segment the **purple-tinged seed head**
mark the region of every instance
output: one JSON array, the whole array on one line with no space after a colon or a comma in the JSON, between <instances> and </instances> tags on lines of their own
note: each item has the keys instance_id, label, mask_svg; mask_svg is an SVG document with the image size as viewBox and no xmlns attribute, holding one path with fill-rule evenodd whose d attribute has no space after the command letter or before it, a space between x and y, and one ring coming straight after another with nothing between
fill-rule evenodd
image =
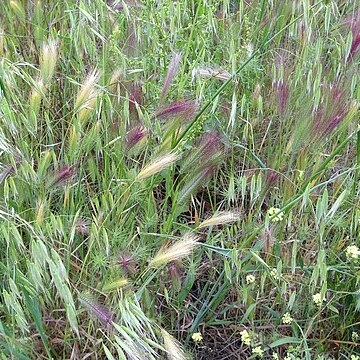
<instances>
[{"instance_id":1,"label":"purple-tinged seed head","mask_svg":"<svg viewBox=\"0 0 360 360\"><path fill-rule=\"evenodd\" d=\"M135 83L130 86L129 91L129 110L130 118L135 119L133 120L138 120L139 117L137 109L137 105L142 105L142 101L143 97L142 90L140 84Z\"/></svg>"},{"instance_id":2,"label":"purple-tinged seed head","mask_svg":"<svg viewBox=\"0 0 360 360\"><path fill-rule=\"evenodd\" d=\"M200 163L208 163L213 161L219 158L219 156L223 155L224 151L224 146L220 138L219 134L214 131L202 135L199 146L200 152L200 160L199 158Z\"/></svg>"},{"instance_id":3,"label":"purple-tinged seed head","mask_svg":"<svg viewBox=\"0 0 360 360\"><path fill-rule=\"evenodd\" d=\"M133 256L126 252L123 252L117 257L116 262L120 267L120 268L125 275L134 275L137 271L137 265L136 261Z\"/></svg>"},{"instance_id":4,"label":"purple-tinged seed head","mask_svg":"<svg viewBox=\"0 0 360 360\"><path fill-rule=\"evenodd\" d=\"M211 131L202 135L196 142L193 150L187 158L185 158L181 167L181 172L186 173L199 174L203 169L215 167L215 168L220 164L223 159L225 155L225 146L221 139L219 134L215 131Z\"/></svg>"},{"instance_id":5,"label":"purple-tinged seed head","mask_svg":"<svg viewBox=\"0 0 360 360\"><path fill-rule=\"evenodd\" d=\"M125 144L126 149L131 149L143 139L147 136L148 132L146 128L141 125L137 125L126 134L125 140Z\"/></svg>"},{"instance_id":6,"label":"purple-tinged seed head","mask_svg":"<svg viewBox=\"0 0 360 360\"><path fill-rule=\"evenodd\" d=\"M185 121L191 119L195 114L198 109L198 105L195 101L189 100L179 100L181 101L176 101L165 106L160 109L155 115L157 118L162 119L179 118Z\"/></svg>"},{"instance_id":7,"label":"purple-tinged seed head","mask_svg":"<svg viewBox=\"0 0 360 360\"><path fill-rule=\"evenodd\" d=\"M171 60L166 77L164 83L160 99L164 99L168 92L171 84L175 76L180 64L181 60L181 54L177 53L176 53Z\"/></svg>"},{"instance_id":8,"label":"purple-tinged seed head","mask_svg":"<svg viewBox=\"0 0 360 360\"><path fill-rule=\"evenodd\" d=\"M8 165L7 165L5 169L4 169L0 175L0 184L11 174L13 174L15 170L13 166L10 164Z\"/></svg>"},{"instance_id":9,"label":"purple-tinged seed head","mask_svg":"<svg viewBox=\"0 0 360 360\"><path fill-rule=\"evenodd\" d=\"M287 76L288 70L287 60L285 54L281 53L275 57L275 61L274 61L276 69L276 79L274 79L274 85L277 96L279 110L281 115L285 114L288 103L289 95L289 88Z\"/></svg>"},{"instance_id":10,"label":"purple-tinged seed head","mask_svg":"<svg viewBox=\"0 0 360 360\"><path fill-rule=\"evenodd\" d=\"M78 219L76 224L75 227L75 231L79 234L85 235L89 235L89 225L87 221L85 219L81 218L79 219Z\"/></svg>"},{"instance_id":11,"label":"purple-tinged seed head","mask_svg":"<svg viewBox=\"0 0 360 360\"><path fill-rule=\"evenodd\" d=\"M96 300L95 300L93 296L88 294L81 294L79 298L80 301L88 311L98 319L106 326L108 330L113 330L112 322L113 322L115 318L115 314L103 305L101 304Z\"/></svg>"},{"instance_id":12,"label":"purple-tinged seed head","mask_svg":"<svg viewBox=\"0 0 360 360\"><path fill-rule=\"evenodd\" d=\"M349 16L345 22L345 24L350 30L352 34L352 41L349 53L349 56L347 60L348 62L352 60L357 54L360 48L360 7L356 12Z\"/></svg>"},{"instance_id":13,"label":"purple-tinged seed head","mask_svg":"<svg viewBox=\"0 0 360 360\"><path fill-rule=\"evenodd\" d=\"M346 100L346 92L337 85L328 88L327 98L325 99L323 103L314 113L314 120L312 130L315 139L323 138L327 136L337 128L340 124L346 117L349 112L348 102Z\"/></svg>"},{"instance_id":14,"label":"purple-tinged seed head","mask_svg":"<svg viewBox=\"0 0 360 360\"><path fill-rule=\"evenodd\" d=\"M51 183L51 186L54 187L62 185L75 175L75 166L63 166L54 172L53 177L53 179Z\"/></svg>"},{"instance_id":15,"label":"purple-tinged seed head","mask_svg":"<svg viewBox=\"0 0 360 360\"><path fill-rule=\"evenodd\" d=\"M274 186L274 185L277 181L279 177L279 174L276 172L271 170L267 172L266 177L266 187L270 187Z\"/></svg>"}]
</instances>

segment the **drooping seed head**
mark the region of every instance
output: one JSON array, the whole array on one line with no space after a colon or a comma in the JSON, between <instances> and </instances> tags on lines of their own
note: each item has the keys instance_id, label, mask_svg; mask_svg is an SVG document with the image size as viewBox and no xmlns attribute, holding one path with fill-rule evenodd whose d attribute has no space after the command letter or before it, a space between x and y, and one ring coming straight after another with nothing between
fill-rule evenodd
<instances>
[{"instance_id":1,"label":"drooping seed head","mask_svg":"<svg viewBox=\"0 0 360 360\"><path fill-rule=\"evenodd\" d=\"M124 145L126 149L130 149L132 148L144 139L145 139L148 133L147 129L141 125L137 125L139 126L136 126L127 133L125 137Z\"/></svg>"},{"instance_id":2,"label":"drooping seed head","mask_svg":"<svg viewBox=\"0 0 360 360\"><path fill-rule=\"evenodd\" d=\"M137 181L140 181L152 176L158 173L167 168L176 162L180 157L178 154L174 153L168 153L168 154L161 156L157 158L152 162L148 165L143 168L139 173L136 178Z\"/></svg>"},{"instance_id":3,"label":"drooping seed head","mask_svg":"<svg viewBox=\"0 0 360 360\"><path fill-rule=\"evenodd\" d=\"M188 233L183 236L182 239L165 248L160 249L156 256L149 262L149 267L153 267L157 268L170 262L183 259L185 257L191 254L194 249L198 244L198 239L195 235Z\"/></svg>"},{"instance_id":4,"label":"drooping seed head","mask_svg":"<svg viewBox=\"0 0 360 360\"><path fill-rule=\"evenodd\" d=\"M234 212L224 212L217 214L202 222L199 226L199 228L221 225L222 225L238 221L240 218L239 214Z\"/></svg>"},{"instance_id":5,"label":"drooping seed head","mask_svg":"<svg viewBox=\"0 0 360 360\"><path fill-rule=\"evenodd\" d=\"M163 107L157 112L155 116L159 119L164 119L164 120L172 118L179 118L184 121L191 119L195 114L198 109L198 105L195 101L189 100L179 100L181 101L176 101L167 105Z\"/></svg>"}]
</instances>

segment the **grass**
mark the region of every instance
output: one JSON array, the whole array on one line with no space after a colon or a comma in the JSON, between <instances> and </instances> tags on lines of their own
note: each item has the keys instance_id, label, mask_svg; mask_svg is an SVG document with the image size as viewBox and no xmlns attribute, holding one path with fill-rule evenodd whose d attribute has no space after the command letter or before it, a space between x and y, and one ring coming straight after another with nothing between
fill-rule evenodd
<instances>
[{"instance_id":1,"label":"grass","mask_svg":"<svg viewBox=\"0 0 360 360\"><path fill-rule=\"evenodd\" d=\"M0 353L2 359L252 359L359 359L360 351L360 253L360 204L359 55L360 5L358 1L276 1L186 0L182 1L28 0L6 0L0 3L0 282Z\"/></svg>"}]
</instances>

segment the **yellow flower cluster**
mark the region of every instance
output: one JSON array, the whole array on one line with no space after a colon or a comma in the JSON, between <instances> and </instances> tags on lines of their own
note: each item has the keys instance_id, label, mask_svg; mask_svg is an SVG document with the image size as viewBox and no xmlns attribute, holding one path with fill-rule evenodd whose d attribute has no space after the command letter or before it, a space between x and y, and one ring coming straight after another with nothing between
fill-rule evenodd
<instances>
[{"instance_id":1,"label":"yellow flower cluster","mask_svg":"<svg viewBox=\"0 0 360 360\"><path fill-rule=\"evenodd\" d=\"M203 337L201 333L199 332L195 333L193 333L192 336L192 340L195 342L201 342L203 339Z\"/></svg>"},{"instance_id":2,"label":"yellow flower cluster","mask_svg":"<svg viewBox=\"0 0 360 360\"><path fill-rule=\"evenodd\" d=\"M250 274L251 275L247 275L246 278L246 282L247 284L251 284L254 283L256 279L255 276Z\"/></svg>"},{"instance_id":3,"label":"yellow flower cluster","mask_svg":"<svg viewBox=\"0 0 360 360\"><path fill-rule=\"evenodd\" d=\"M313 296L313 300L316 305L320 307L323 301L327 301L323 298L322 297L320 293L315 294Z\"/></svg>"},{"instance_id":4,"label":"yellow flower cluster","mask_svg":"<svg viewBox=\"0 0 360 360\"><path fill-rule=\"evenodd\" d=\"M277 222L282 221L284 217L284 213L282 211L281 213L279 208L272 207L270 208L269 208L267 212L269 216L274 216L272 215L278 214L274 217L273 217L271 221L273 222Z\"/></svg>"},{"instance_id":5,"label":"yellow flower cluster","mask_svg":"<svg viewBox=\"0 0 360 360\"><path fill-rule=\"evenodd\" d=\"M259 346L252 349L252 354L259 357L259 358L263 358L264 354L264 350Z\"/></svg>"},{"instance_id":6,"label":"yellow flower cluster","mask_svg":"<svg viewBox=\"0 0 360 360\"><path fill-rule=\"evenodd\" d=\"M244 344L249 346L251 344L252 338L248 331L246 330L244 330L240 332L241 338L241 340Z\"/></svg>"},{"instance_id":7,"label":"yellow flower cluster","mask_svg":"<svg viewBox=\"0 0 360 360\"><path fill-rule=\"evenodd\" d=\"M283 325L284 324L291 324L293 322L293 318L291 316L289 312L288 312L284 314L282 318Z\"/></svg>"},{"instance_id":8,"label":"yellow flower cluster","mask_svg":"<svg viewBox=\"0 0 360 360\"><path fill-rule=\"evenodd\" d=\"M349 260L355 260L359 259L360 255L360 250L357 246L353 245L346 247L346 255Z\"/></svg>"}]
</instances>

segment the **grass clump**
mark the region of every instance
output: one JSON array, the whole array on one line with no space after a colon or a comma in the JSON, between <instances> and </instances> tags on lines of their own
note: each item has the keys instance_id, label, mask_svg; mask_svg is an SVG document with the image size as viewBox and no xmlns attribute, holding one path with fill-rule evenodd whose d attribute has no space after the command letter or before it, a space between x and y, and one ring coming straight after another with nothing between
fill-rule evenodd
<instances>
[{"instance_id":1,"label":"grass clump","mask_svg":"<svg viewBox=\"0 0 360 360\"><path fill-rule=\"evenodd\" d=\"M360 139L359 120L359 3L355 1L214 1L104 1L13 0L0 3L0 282L0 352L3 358L18 359L86 358L117 359L248 359L357 359L359 355Z\"/></svg>"}]
</instances>

